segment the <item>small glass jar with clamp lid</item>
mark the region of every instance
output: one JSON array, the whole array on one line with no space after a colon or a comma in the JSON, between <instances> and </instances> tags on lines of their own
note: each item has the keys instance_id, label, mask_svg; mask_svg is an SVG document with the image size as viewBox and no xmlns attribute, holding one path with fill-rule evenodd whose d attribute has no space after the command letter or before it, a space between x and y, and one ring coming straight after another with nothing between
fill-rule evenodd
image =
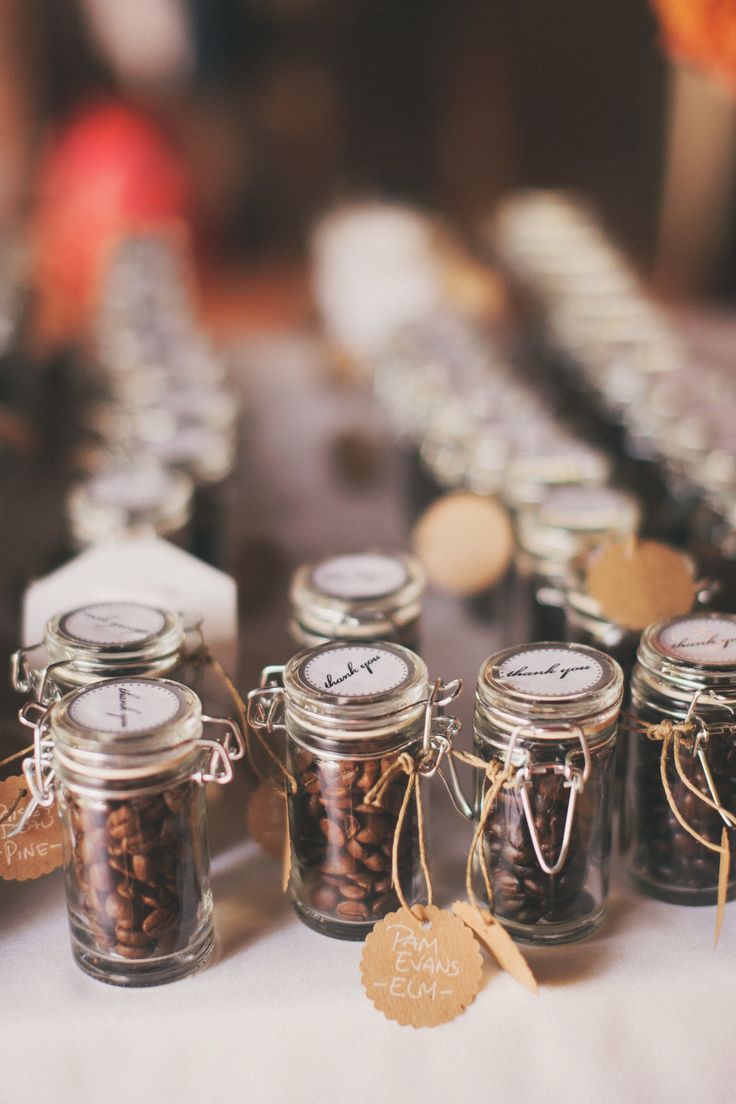
<instances>
[{"instance_id":1,"label":"small glass jar with clamp lid","mask_svg":"<svg viewBox=\"0 0 736 1104\"><path fill-rule=\"evenodd\" d=\"M457 783L449 750L459 723L454 717L438 713L460 693L460 681L431 683L423 660L399 644L381 643L332 643L298 653L282 668L265 668L259 689L250 692L248 703L248 723L271 734L280 730L286 735L286 766L290 776L288 806L291 847L291 891L297 915L309 926L324 934L343 939L362 940L385 914L400 906L392 881L392 849L411 764L425 777L449 770L452 784ZM414 802L407 806L398 845L397 872L407 898L416 892L420 861L418 827ZM379 804L372 800L375 786L385 781ZM404 766L387 776L399 758Z\"/></svg>"},{"instance_id":2,"label":"small glass jar with clamp lid","mask_svg":"<svg viewBox=\"0 0 736 1104\"><path fill-rule=\"evenodd\" d=\"M668 902L695 905L716 903L720 861L717 849L725 826L733 849L733 817L736 813L736 614L695 612L655 623L643 633L632 679L628 769L626 788L626 835L622 842L626 876L643 892ZM728 889L730 898L736 893L736 879L732 864ZM669 794L662 782L665 772Z\"/></svg>"},{"instance_id":3,"label":"small glass jar with clamp lid","mask_svg":"<svg viewBox=\"0 0 736 1104\"><path fill-rule=\"evenodd\" d=\"M70 530L75 545L80 548L104 541L130 536L156 535L176 540L181 545L188 544L187 529L192 517L193 483L185 473L167 467L150 457L134 460L124 458L111 463L76 486L70 493L67 503Z\"/></svg>"},{"instance_id":4,"label":"small glass jar with clamp lid","mask_svg":"<svg viewBox=\"0 0 736 1104\"><path fill-rule=\"evenodd\" d=\"M206 825L205 782L227 783L233 776L232 761L245 753L240 731L233 721L203 716L197 696L185 686L169 680L129 678L104 681L69 694L46 709L32 702L21 711L26 724L35 711L35 756L24 761L24 772L32 797L20 827L38 805L49 806L56 800L62 827L65 879L73 954L80 968L98 980L125 986L145 986L176 980L203 966L211 953L214 941ZM223 743L202 737L204 724L225 726L227 735Z\"/></svg>"},{"instance_id":5,"label":"small glass jar with clamp lid","mask_svg":"<svg viewBox=\"0 0 736 1104\"><path fill-rule=\"evenodd\" d=\"M18 691L32 695L36 700L46 704L74 690L106 678L128 676L164 677L175 672L184 659L186 633L194 630L202 642L199 625L186 629L179 615L167 610L137 602L111 601L87 604L54 617L47 624L43 643L19 650L12 656L11 669L13 686ZM46 663L40 670L29 665L29 655L41 648L45 649Z\"/></svg>"},{"instance_id":6,"label":"small glass jar with clamp lid","mask_svg":"<svg viewBox=\"0 0 736 1104\"><path fill-rule=\"evenodd\" d=\"M540 944L562 943L581 938L596 928L603 918L608 889L613 793L613 761L623 682L619 664L595 649L555 642L515 646L493 655L481 668L477 690L474 729L476 755L490 765L495 761L507 776L486 819L481 856L493 890L492 910L518 941ZM484 799L490 784L489 772L478 780L477 813L482 816Z\"/></svg>"},{"instance_id":7,"label":"small glass jar with clamp lid","mask_svg":"<svg viewBox=\"0 0 736 1104\"><path fill-rule=\"evenodd\" d=\"M332 640L357 641L386 640L398 643L414 651L419 649L419 626L422 600L426 584L423 568L415 558L404 553L390 554L376 551L332 556L298 569L293 577L290 594L292 609L290 633L294 642L303 647L313 647Z\"/></svg>"},{"instance_id":8,"label":"small glass jar with clamp lid","mask_svg":"<svg viewBox=\"0 0 736 1104\"><path fill-rule=\"evenodd\" d=\"M619 538L636 531L640 517L640 506L631 494L606 486L581 484L556 488L540 504L521 510L516 520L517 540L516 566L520 576L528 582L532 591L534 606L533 637L539 640L558 639L564 635L564 609L565 593L574 577L574 560L611 539Z\"/></svg>"}]
</instances>

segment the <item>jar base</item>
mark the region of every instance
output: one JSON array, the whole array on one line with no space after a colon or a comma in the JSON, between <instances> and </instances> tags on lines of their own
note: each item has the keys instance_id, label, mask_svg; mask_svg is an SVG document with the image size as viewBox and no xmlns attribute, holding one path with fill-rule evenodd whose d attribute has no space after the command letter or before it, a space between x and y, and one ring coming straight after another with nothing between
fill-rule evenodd
<instances>
[{"instance_id":1,"label":"jar base","mask_svg":"<svg viewBox=\"0 0 736 1104\"><path fill-rule=\"evenodd\" d=\"M713 906L717 904L717 888L694 889L690 888L685 889L659 882L631 868L624 868L624 876L627 882L635 891L665 903L695 907ZM736 898L736 882L729 884L726 900L730 901Z\"/></svg>"},{"instance_id":2,"label":"jar base","mask_svg":"<svg viewBox=\"0 0 736 1104\"><path fill-rule=\"evenodd\" d=\"M515 941L520 944L532 946L553 946L578 941L587 937L599 928L605 917L606 910L604 905L596 912L582 919L578 918L570 921L557 923L540 923L532 925L523 925L499 916L498 918Z\"/></svg>"},{"instance_id":3,"label":"jar base","mask_svg":"<svg viewBox=\"0 0 736 1104\"><path fill-rule=\"evenodd\" d=\"M94 979L108 984L126 987L147 987L169 983L193 974L205 966L214 951L214 928L209 922L187 947L168 955L148 958L144 960L128 960L90 948L87 943L78 938L72 929L72 952L76 963L82 971Z\"/></svg>"},{"instance_id":4,"label":"jar base","mask_svg":"<svg viewBox=\"0 0 736 1104\"><path fill-rule=\"evenodd\" d=\"M292 904L296 914L303 923L312 930L329 937L346 941L362 942L372 931L376 921L364 923L357 922L353 923L340 920L332 919L316 912L295 899Z\"/></svg>"}]
</instances>

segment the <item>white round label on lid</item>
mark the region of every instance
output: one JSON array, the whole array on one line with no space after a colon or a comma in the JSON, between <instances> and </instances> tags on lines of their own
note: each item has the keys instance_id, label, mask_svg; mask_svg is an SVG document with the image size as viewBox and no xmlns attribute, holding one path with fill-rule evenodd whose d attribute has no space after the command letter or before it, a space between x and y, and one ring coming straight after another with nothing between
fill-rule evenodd
<instances>
[{"instance_id":1,"label":"white round label on lid","mask_svg":"<svg viewBox=\"0 0 736 1104\"><path fill-rule=\"evenodd\" d=\"M546 697L575 695L596 689L608 680L600 661L585 653L556 647L524 648L504 660L498 672L498 679L514 690Z\"/></svg>"},{"instance_id":2,"label":"white round label on lid","mask_svg":"<svg viewBox=\"0 0 736 1104\"><path fill-rule=\"evenodd\" d=\"M103 503L129 511L144 511L154 509L165 499L171 488L171 480L164 471L156 468L122 468L103 473L92 480L89 485L89 493L92 498Z\"/></svg>"},{"instance_id":3,"label":"white round label on lid","mask_svg":"<svg viewBox=\"0 0 736 1104\"><path fill-rule=\"evenodd\" d=\"M399 559L379 554L348 554L333 557L317 566L312 573L312 584L327 595L344 599L367 599L385 596L397 590L405 584L408 578L406 567Z\"/></svg>"},{"instance_id":4,"label":"white round label on lid","mask_svg":"<svg viewBox=\"0 0 736 1104\"><path fill-rule=\"evenodd\" d=\"M107 645L138 644L154 636L164 628L166 618L161 610L134 603L119 602L115 603L102 603L86 606L66 614L60 621L60 630L67 636L84 643Z\"/></svg>"},{"instance_id":5,"label":"white round label on lid","mask_svg":"<svg viewBox=\"0 0 736 1104\"><path fill-rule=\"evenodd\" d=\"M166 686L150 682L137 683L131 680L115 680L98 684L81 693L69 707L69 716L77 725L94 731L117 734L133 733L154 729L172 720L181 709L181 702L178 696Z\"/></svg>"},{"instance_id":6,"label":"white round label on lid","mask_svg":"<svg viewBox=\"0 0 736 1104\"><path fill-rule=\"evenodd\" d=\"M316 690L331 693L340 697L352 697L378 695L400 687L408 681L410 674L409 666L401 656L378 645L368 646L348 645L324 651L308 660L303 669L303 676L306 682Z\"/></svg>"},{"instance_id":7,"label":"white round label on lid","mask_svg":"<svg viewBox=\"0 0 736 1104\"><path fill-rule=\"evenodd\" d=\"M659 637L659 644L664 651L674 657L700 664L736 664L736 618L705 618L693 617L679 621L664 628Z\"/></svg>"}]
</instances>

